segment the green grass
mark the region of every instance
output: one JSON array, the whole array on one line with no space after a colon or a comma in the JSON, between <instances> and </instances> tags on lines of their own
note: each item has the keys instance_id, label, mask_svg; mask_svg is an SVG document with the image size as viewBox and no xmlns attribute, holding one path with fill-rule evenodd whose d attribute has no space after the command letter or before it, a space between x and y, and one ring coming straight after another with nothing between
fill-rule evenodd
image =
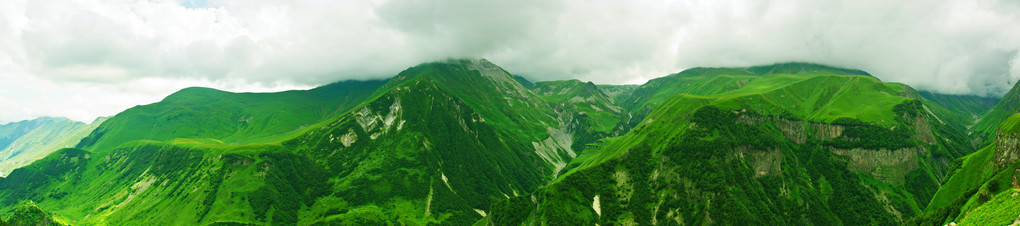
<instances>
[{"instance_id":1,"label":"green grass","mask_svg":"<svg viewBox=\"0 0 1020 226\"><path fill-rule=\"evenodd\" d=\"M961 166L953 172L951 177L942 185L929 205L925 210L931 211L948 206L954 201L964 195L967 191L979 186L985 182L995 172L994 169L993 159L995 150L991 145L976 152L956 160L962 162Z\"/></svg>"},{"instance_id":2,"label":"green grass","mask_svg":"<svg viewBox=\"0 0 1020 226\"><path fill-rule=\"evenodd\" d=\"M106 121L81 142L77 147L99 152L108 151L125 142L136 140L147 140L168 141L175 138L210 138L220 140L226 143L261 143L288 137L284 134L297 132L304 128L347 111L366 100L369 94L383 83L379 81L348 81L336 83L310 90L290 91L275 93L233 93L205 88L187 88L171 95L157 103L131 108Z\"/></svg>"},{"instance_id":3,"label":"green grass","mask_svg":"<svg viewBox=\"0 0 1020 226\"><path fill-rule=\"evenodd\" d=\"M1020 217L1020 196L1012 196L1020 191L1010 189L1009 191L1005 191L995 195L993 199L970 211L968 215L958 222L962 225L1010 225L1017 221Z\"/></svg>"}]
</instances>

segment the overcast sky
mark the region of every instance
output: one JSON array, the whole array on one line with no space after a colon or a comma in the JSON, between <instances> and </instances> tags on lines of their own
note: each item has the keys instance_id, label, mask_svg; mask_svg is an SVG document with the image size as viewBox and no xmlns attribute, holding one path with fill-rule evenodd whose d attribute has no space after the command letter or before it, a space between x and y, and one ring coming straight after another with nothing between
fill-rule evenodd
<instances>
[{"instance_id":1,"label":"overcast sky","mask_svg":"<svg viewBox=\"0 0 1020 226\"><path fill-rule=\"evenodd\" d=\"M4 0L0 2L0 123L46 116L61 116L88 122L99 116L110 116L132 106L155 102L175 91L193 85L236 91L272 91L309 88L340 80L387 78L415 64L453 57L487 58L513 73L535 80L576 79L608 84L639 83L695 66L746 66L791 61L805 61L866 70L885 81L902 82L917 88L956 94L1001 95L1020 79L1020 1L944 0L895 1L881 0L827 1L811 0L744 1L729 0L680 1L610 0L422 0L260 1Z\"/></svg>"}]
</instances>

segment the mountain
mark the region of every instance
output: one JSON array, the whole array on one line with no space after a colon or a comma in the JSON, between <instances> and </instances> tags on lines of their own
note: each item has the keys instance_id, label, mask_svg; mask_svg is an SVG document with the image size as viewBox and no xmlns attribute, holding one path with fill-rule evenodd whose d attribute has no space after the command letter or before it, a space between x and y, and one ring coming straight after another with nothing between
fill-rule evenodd
<instances>
[{"instance_id":1,"label":"mountain","mask_svg":"<svg viewBox=\"0 0 1020 226\"><path fill-rule=\"evenodd\" d=\"M995 137L998 126L1013 114L1020 112L1020 82L1018 82L998 103L986 112L980 118L970 129L970 137L975 147L984 147L991 144Z\"/></svg>"},{"instance_id":2,"label":"mountain","mask_svg":"<svg viewBox=\"0 0 1020 226\"><path fill-rule=\"evenodd\" d=\"M158 103L132 108L107 120L76 148L62 149L28 166L13 171L9 177L0 179L0 212L10 211L14 203L32 199L41 207L83 224L209 224L216 223L269 224L471 224L484 217L491 204L509 197L532 192L550 180L572 158L570 129L551 104L521 85L502 69L486 60L451 60L413 66L373 89L351 84L333 94L309 94L327 88L266 94L236 94L207 89L189 88L172 95ZM300 101L309 98L328 101Z\"/></svg>"},{"instance_id":3,"label":"mountain","mask_svg":"<svg viewBox=\"0 0 1020 226\"><path fill-rule=\"evenodd\" d=\"M1020 220L1017 215L1020 210L1020 197L1016 197L1020 189L1017 178L1020 174L1020 127L1020 114L1014 114L1003 122L997 129L995 140L992 144L976 152L959 159L954 164L955 168L950 177L939 190L933 199L932 204L927 207L925 214L912 220L911 224L940 225L958 221L961 225L1000 225L1017 224Z\"/></svg>"},{"instance_id":4,"label":"mountain","mask_svg":"<svg viewBox=\"0 0 1020 226\"><path fill-rule=\"evenodd\" d=\"M1013 205L1006 177L1016 168L1015 119L996 124L998 145L975 152L966 128L991 99L920 92L903 84L884 82L862 71L804 63L790 63L738 68L693 68L639 85L597 85L577 80L530 82L484 59L451 59L412 66L385 81L344 81L312 89L270 93L234 93L205 88L186 88L152 104L134 107L93 125L85 137L68 145L49 146L45 156L0 178L0 214L31 213L59 223L125 225L152 224L414 225L521 224L583 225L630 224L779 224L852 225L950 222L1001 223ZM42 122L0 126L0 144L7 148L23 144L22 139L48 140L32 129L56 130ZM1008 107L1004 100L984 114Z\"/></svg>"},{"instance_id":5,"label":"mountain","mask_svg":"<svg viewBox=\"0 0 1020 226\"><path fill-rule=\"evenodd\" d=\"M515 197L494 205L485 221L498 225L529 224L571 225L582 224L795 224L897 224L919 213L935 193L950 161L970 152L967 146L948 138L963 137L962 131L952 130L928 109L940 106L925 106L914 91L902 84L886 83L858 71L805 64L779 64L770 66L743 68L696 68L651 81L621 99L631 100L630 109L648 115L624 136L602 140L603 144L586 150L571 162L572 168L548 185L531 194Z\"/></svg>"},{"instance_id":6,"label":"mountain","mask_svg":"<svg viewBox=\"0 0 1020 226\"><path fill-rule=\"evenodd\" d=\"M106 119L101 117L90 124L75 121L65 118L57 118L43 117L35 119L0 125L0 136L4 137L0 146L0 176L6 176L14 169L21 167L41 158L58 149L74 146Z\"/></svg>"}]
</instances>

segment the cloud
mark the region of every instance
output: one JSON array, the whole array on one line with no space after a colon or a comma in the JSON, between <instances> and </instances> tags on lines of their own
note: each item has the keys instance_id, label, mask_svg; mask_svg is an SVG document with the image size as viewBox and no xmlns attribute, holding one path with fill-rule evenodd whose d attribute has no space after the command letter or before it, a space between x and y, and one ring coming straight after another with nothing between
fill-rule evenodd
<instances>
[{"instance_id":1,"label":"cloud","mask_svg":"<svg viewBox=\"0 0 1020 226\"><path fill-rule=\"evenodd\" d=\"M414 64L454 57L485 57L514 73L538 80L578 78L603 83L639 83L695 66L747 66L789 61L807 61L866 70L886 81L902 82L923 89L960 94L1001 95L1020 78L1020 2L1003 0L847 1L777 0L756 1L546 0L501 1L489 0L256 1L194 0L119 1L103 2L80 0L14 0L0 2L0 64L0 105L11 107L0 114L0 122L43 116L72 116L80 120L115 113L133 105L151 103L182 87L201 86L240 91L306 88L346 79L386 78Z\"/></svg>"}]
</instances>

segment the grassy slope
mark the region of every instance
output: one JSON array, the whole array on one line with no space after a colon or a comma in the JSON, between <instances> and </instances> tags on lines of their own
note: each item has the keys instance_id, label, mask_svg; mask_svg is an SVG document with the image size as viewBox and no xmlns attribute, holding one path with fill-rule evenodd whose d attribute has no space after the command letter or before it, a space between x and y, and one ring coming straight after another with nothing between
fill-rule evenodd
<instances>
[{"instance_id":1,"label":"grassy slope","mask_svg":"<svg viewBox=\"0 0 1020 226\"><path fill-rule=\"evenodd\" d=\"M1000 225L1011 224L1018 218L1016 214L1020 211L1020 197L1014 196L1019 190L1012 185L1016 182L1015 177L1019 174L1016 170L1020 169L1020 162L1007 163L1000 167L996 167L995 160L996 152L1000 151L996 145L990 145L979 151L957 160L960 165L953 172L952 176L941 186L932 203L925 211L925 215L913 219L913 223L922 224L942 224L952 222L958 222L962 224L989 225ZM1001 123L998 128L1000 133L1011 134L1020 134L1020 114L1014 114Z\"/></svg>"},{"instance_id":2,"label":"grassy slope","mask_svg":"<svg viewBox=\"0 0 1020 226\"><path fill-rule=\"evenodd\" d=\"M4 176L10 173L14 169L24 166L44 157L50 153L59 149L64 148L73 147L107 118L100 118L90 124L86 124L64 118L41 118L32 121L38 121L37 126L33 128L27 133L20 137L5 148L0 149L0 176Z\"/></svg>"},{"instance_id":3,"label":"grassy slope","mask_svg":"<svg viewBox=\"0 0 1020 226\"><path fill-rule=\"evenodd\" d=\"M132 108L120 113L104 123L78 145L79 148L94 151L109 151L123 143L135 140L145 140L168 141L174 138L208 138L220 140L226 143L245 142L258 142L278 139L280 135L298 130L346 111L363 102L371 92L381 85L382 81L347 81L332 84L310 90L288 91L277 93L233 93L206 88L188 88L175 93L156 103Z\"/></svg>"},{"instance_id":4,"label":"grassy slope","mask_svg":"<svg viewBox=\"0 0 1020 226\"><path fill-rule=\"evenodd\" d=\"M839 75L860 75L871 76L865 72L807 63L780 63L774 65L739 68L694 68L685 70L679 73L653 79L631 91L616 96L617 102L634 115L638 119L643 118L653 109L664 101L678 94L708 95L731 91L739 88L763 75L778 74L792 74L822 72Z\"/></svg>"},{"instance_id":5,"label":"grassy slope","mask_svg":"<svg viewBox=\"0 0 1020 226\"><path fill-rule=\"evenodd\" d=\"M974 141L974 145L978 147L983 147L992 143L995 138L995 133L999 125L1012 115L1016 113L1020 112L1020 83L1017 83L996 105L983 114L977 122L973 126L969 128L970 134L970 138Z\"/></svg>"},{"instance_id":6,"label":"grassy slope","mask_svg":"<svg viewBox=\"0 0 1020 226\"><path fill-rule=\"evenodd\" d=\"M498 224L535 220L551 223L621 223L635 221L645 225L651 219L675 218L688 223L705 223L709 218L731 220L743 218L751 223L788 223L800 221L798 216L785 215L769 211L803 211L818 209L812 222L840 222L854 224L898 221L919 211L927 200L915 187L938 187L925 161L917 160L921 169L889 184L848 170L842 157L827 155L824 146L837 145L823 140L809 141L805 144L793 144L783 137L783 123L765 121L758 126L745 127L722 123L718 129L698 129L703 123L718 124L743 114L759 117L829 122L842 118L854 118L862 121L861 128L901 128L909 124L895 110L906 103L917 102L903 94L909 91L900 84L882 83L873 77L846 75L847 70L831 70L795 65L778 65L771 69L694 69L650 82L634 92L644 97L628 97L638 105L660 103L640 125L624 136L605 140L601 148L587 150L572 163L577 166L531 197L539 200L539 207L525 205L529 197L522 197L494 206L495 217L489 218ZM781 149L783 176L746 181L748 166L755 161L730 161L727 152L746 149L748 145L754 154L774 147ZM601 219L591 211L592 195L620 197L638 196L646 201L609 200L610 208L603 203ZM875 136L844 145L876 145L893 147L921 143L915 140L878 141ZM695 209L658 211L664 200L683 206L693 204ZM675 151L695 153L709 150L719 150L708 156L676 156ZM680 178L671 182L647 178L667 172ZM686 90L697 94L680 94L661 101L653 97ZM705 181L688 181L699 174L716 170L721 174L710 174ZM907 114L924 114L919 104L906 109ZM778 193L803 193L804 197L774 197ZM774 74L778 72L798 71L790 68L804 68L801 74ZM626 177L638 179L621 181L620 175L639 174ZM719 189L743 192L725 195ZM703 113L707 109L722 109L715 113ZM617 178L613 183L599 178ZM711 208L717 201L724 207ZM778 187L792 190L769 191ZM712 187L721 182L730 186ZM718 208L736 208L720 212ZM678 182L687 188L676 188ZM606 211L614 212L607 219ZM572 213L568 217L559 213ZM705 140L704 146L696 145Z\"/></svg>"}]
</instances>

